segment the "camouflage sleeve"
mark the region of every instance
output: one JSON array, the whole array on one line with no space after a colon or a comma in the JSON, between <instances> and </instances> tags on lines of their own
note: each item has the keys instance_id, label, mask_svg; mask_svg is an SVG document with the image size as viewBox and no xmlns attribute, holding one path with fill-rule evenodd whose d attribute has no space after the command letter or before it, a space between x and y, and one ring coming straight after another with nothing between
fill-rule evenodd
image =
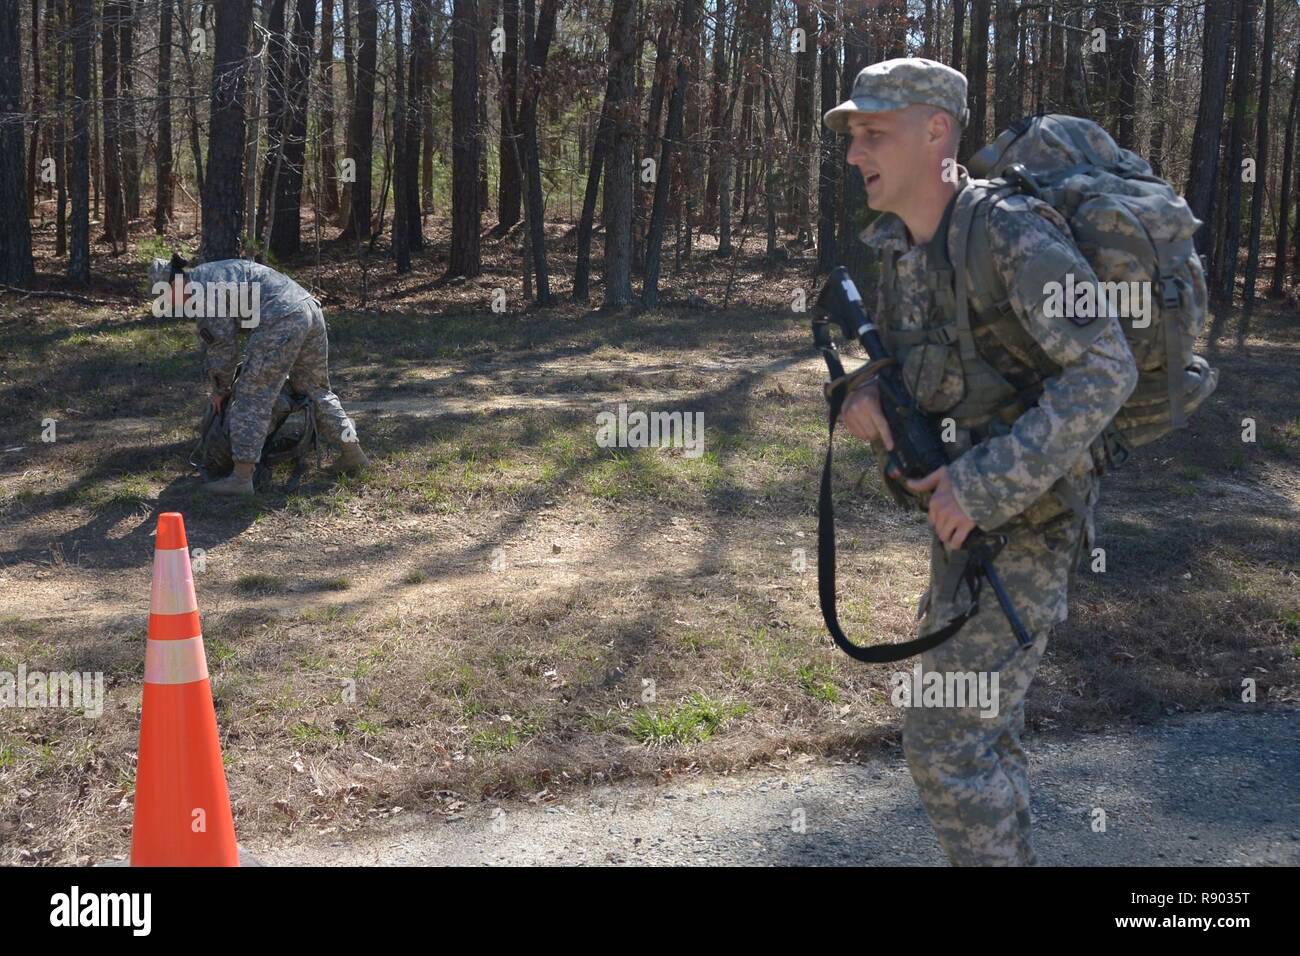
<instances>
[{"instance_id":1,"label":"camouflage sleeve","mask_svg":"<svg viewBox=\"0 0 1300 956\"><path fill-rule=\"evenodd\" d=\"M229 317L207 316L200 314L197 318L197 333L204 344L204 367L206 380L213 389L220 390L229 389L234 377L240 354L237 330L234 323ZM225 262L203 264L186 271L186 280L199 285L213 281L223 281L233 277L225 275L229 270Z\"/></svg>"},{"instance_id":2,"label":"camouflage sleeve","mask_svg":"<svg viewBox=\"0 0 1300 956\"><path fill-rule=\"evenodd\" d=\"M955 495L966 514L985 530L995 529L1026 509L1077 463L1136 387L1138 372L1117 317L1105 311L1092 318L1058 316L1051 300L1072 273L1076 285L1097 280L1094 273L1071 239L1068 225L1049 205L1023 197L1014 197L989 210L989 244L1016 316L1061 372L1047 379L1037 405L1018 418L1009 434L992 438L973 447L949 467Z\"/></svg>"},{"instance_id":3,"label":"camouflage sleeve","mask_svg":"<svg viewBox=\"0 0 1300 956\"><path fill-rule=\"evenodd\" d=\"M222 318L199 317L197 331L205 346L205 377L214 390L228 390L233 381L240 354L237 332L234 321L228 317Z\"/></svg>"}]
</instances>

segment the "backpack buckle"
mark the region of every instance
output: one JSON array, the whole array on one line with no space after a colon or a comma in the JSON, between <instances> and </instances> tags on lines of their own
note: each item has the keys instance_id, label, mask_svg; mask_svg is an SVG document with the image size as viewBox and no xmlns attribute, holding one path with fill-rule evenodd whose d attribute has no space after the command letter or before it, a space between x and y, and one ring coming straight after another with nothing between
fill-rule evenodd
<instances>
[{"instance_id":1,"label":"backpack buckle","mask_svg":"<svg viewBox=\"0 0 1300 956\"><path fill-rule=\"evenodd\" d=\"M1023 164L1017 163L1008 167L1003 173L1003 178L1009 183L1016 185L1020 191L1036 198L1040 196L1040 189L1035 179Z\"/></svg>"}]
</instances>

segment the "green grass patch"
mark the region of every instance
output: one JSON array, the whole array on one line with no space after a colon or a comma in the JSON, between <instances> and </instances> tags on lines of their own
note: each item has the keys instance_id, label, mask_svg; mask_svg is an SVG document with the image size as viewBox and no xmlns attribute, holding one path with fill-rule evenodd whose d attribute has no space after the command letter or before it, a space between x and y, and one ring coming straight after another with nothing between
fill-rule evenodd
<instances>
[{"instance_id":1,"label":"green grass patch","mask_svg":"<svg viewBox=\"0 0 1300 956\"><path fill-rule=\"evenodd\" d=\"M305 743L317 740L323 736L321 729L311 724L303 722L298 722L290 726L289 731L291 738L295 741L301 743Z\"/></svg>"},{"instance_id":2,"label":"green grass patch","mask_svg":"<svg viewBox=\"0 0 1300 956\"><path fill-rule=\"evenodd\" d=\"M475 753L482 754L504 753L514 749L527 738L541 731L541 724L530 719L520 721L507 724L504 729L490 727L475 732L471 737L468 744L470 750Z\"/></svg>"},{"instance_id":3,"label":"green grass patch","mask_svg":"<svg viewBox=\"0 0 1300 956\"><path fill-rule=\"evenodd\" d=\"M643 709L633 714L627 729L636 740L648 745L659 746L696 743L708 740L731 720L748 713L749 705L742 703L730 704L713 700L698 692L667 710Z\"/></svg>"},{"instance_id":4,"label":"green grass patch","mask_svg":"<svg viewBox=\"0 0 1300 956\"><path fill-rule=\"evenodd\" d=\"M805 692L814 699L824 703L835 704L840 702L840 694L838 689L831 680L827 671L824 667L812 665L805 665L798 667L797 672L800 685Z\"/></svg>"}]
</instances>

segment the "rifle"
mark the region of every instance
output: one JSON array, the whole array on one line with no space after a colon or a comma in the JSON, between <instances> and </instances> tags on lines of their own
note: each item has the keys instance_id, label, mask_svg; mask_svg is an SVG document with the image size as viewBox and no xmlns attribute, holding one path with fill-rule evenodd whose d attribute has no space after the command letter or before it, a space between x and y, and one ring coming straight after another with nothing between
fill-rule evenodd
<instances>
[{"instance_id":1,"label":"rifle","mask_svg":"<svg viewBox=\"0 0 1300 956\"><path fill-rule=\"evenodd\" d=\"M835 545L831 479L834 430L846 397L856 386L873 377L878 384L882 409L894 440L894 449L886 454L885 475L900 487L905 479L920 479L950 463L934 419L917 404L894 357L889 354L876 326L868 316L858 290L845 269L841 265L832 270L816 301L812 326L814 339L826 362L831 380L823 387L829 406L829 440L821 481L818 508L818 571L819 599L825 622L837 646L851 657L866 662L894 662L932 649L956 634L979 609L978 598L983 581L989 583L1022 649L1033 644L992 562L1007 543L1007 536L971 529L960 550L969 556L963 575L973 599L971 608L931 635L898 644L866 646L851 643L837 621L835 590ZM851 374L846 374L828 327L834 321L848 339L856 339L868 354L869 362ZM917 495L912 498L924 511L929 504ZM902 504L906 500L891 488Z\"/></svg>"}]
</instances>

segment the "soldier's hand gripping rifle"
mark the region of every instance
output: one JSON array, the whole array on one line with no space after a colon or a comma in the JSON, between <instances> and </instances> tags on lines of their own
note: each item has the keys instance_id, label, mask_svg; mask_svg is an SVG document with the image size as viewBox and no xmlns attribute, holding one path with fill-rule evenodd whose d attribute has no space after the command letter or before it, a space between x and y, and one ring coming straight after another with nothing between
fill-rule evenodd
<instances>
[{"instance_id":1,"label":"soldier's hand gripping rifle","mask_svg":"<svg viewBox=\"0 0 1300 956\"><path fill-rule=\"evenodd\" d=\"M906 479L921 479L950 463L935 422L917 403L907 387L901 368L887 351L877 328L867 315L861 297L844 267L833 269L816 301L813 323L814 340L826 361L831 379L824 388L829 405L829 440L821 481L818 510L818 570L819 598L825 622L838 647L856 659L871 662L897 661L931 649L951 637L978 611L978 597L983 580L989 583L1022 648L1034 643L1023 625L992 563L1007 541L1006 536L971 529L960 550L969 555L963 577L973 597L972 608L932 634L903 643L869 646L854 644L844 635L837 618L835 598L835 545L831 482L833 435L844 402L851 391L873 377L878 386L881 406L895 444L885 463L885 473L900 489ZM869 357L868 363L847 376L828 328L833 321L848 339L857 339ZM929 508L927 499L915 495L914 500L923 510Z\"/></svg>"}]
</instances>

